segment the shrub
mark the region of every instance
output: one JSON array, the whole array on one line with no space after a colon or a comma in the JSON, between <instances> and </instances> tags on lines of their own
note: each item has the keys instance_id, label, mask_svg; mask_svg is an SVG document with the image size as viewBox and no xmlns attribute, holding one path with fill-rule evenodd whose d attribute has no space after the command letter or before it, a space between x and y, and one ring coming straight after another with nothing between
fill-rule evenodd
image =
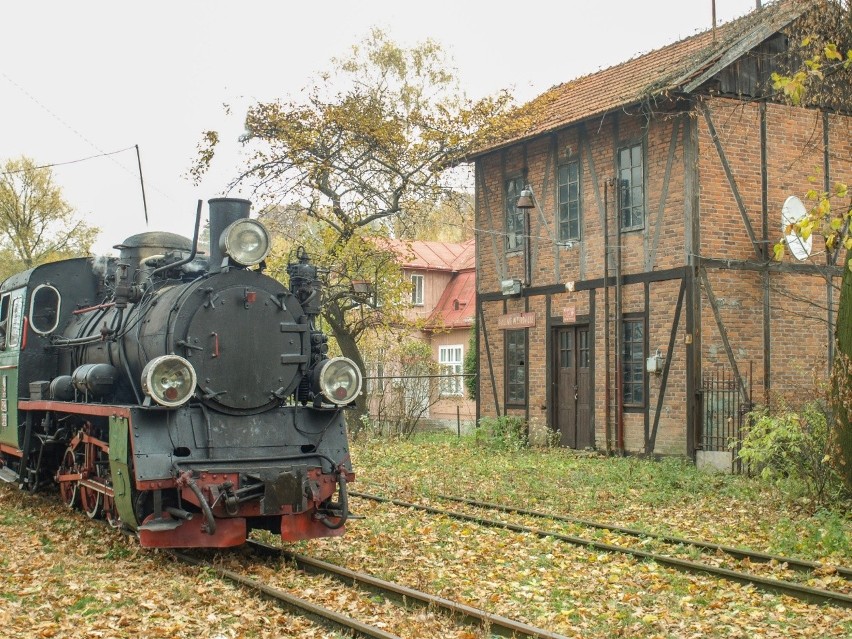
<instances>
[{"instance_id":1,"label":"shrub","mask_svg":"<svg viewBox=\"0 0 852 639\"><path fill-rule=\"evenodd\" d=\"M475 320L470 333L467 351L464 357L463 368L465 375L464 381L467 391L469 399L474 400L477 398L478 387L477 362L478 334L477 322Z\"/></svg>"},{"instance_id":2,"label":"shrub","mask_svg":"<svg viewBox=\"0 0 852 639\"><path fill-rule=\"evenodd\" d=\"M475 433L475 439L478 444L491 448L501 450L519 450L529 445L528 427L524 419L516 416L503 416L499 417L484 417L479 420L477 429Z\"/></svg>"},{"instance_id":3,"label":"shrub","mask_svg":"<svg viewBox=\"0 0 852 639\"><path fill-rule=\"evenodd\" d=\"M770 414L766 408L749 414L749 426L738 455L753 470L758 471L763 478L773 482L794 497L805 497L821 503L837 500L842 494L842 481L831 464L829 426L829 417L821 404L812 401L797 412L786 408L776 414Z\"/></svg>"}]
</instances>

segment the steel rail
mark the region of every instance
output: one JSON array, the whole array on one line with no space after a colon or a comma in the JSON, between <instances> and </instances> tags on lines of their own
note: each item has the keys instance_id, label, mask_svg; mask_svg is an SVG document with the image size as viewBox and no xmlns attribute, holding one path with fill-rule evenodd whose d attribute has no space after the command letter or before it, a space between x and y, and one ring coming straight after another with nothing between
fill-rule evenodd
<instances>
[{"instance_id":1,"label":"steel rail","mask_svg":"<svg viewBox=\"0 0 852 639\"><path fill-rule=\"evenodd\" d=\"M737 559L747 559L765 563L774 561L785 564L792 569L805 572L830 568L848 580L852 580L852 568L840 566L831 566L818 562L776 555L713 543L648 532L641 530L596 522L589 520L499 504L479 501L449 495L435 494L436 498L470 505L479 508L575 524L597 529L638 537L653 539L671 544L680 544L708 550L723 552Z\"/></svg>"},{"instance_id":2,"label":"steel rail","mask_svg":"<svg viewBox=\"0 0 852 639\"><path fill-rule=\"evenodd\" d=\"M183 553L175 551L170 553L182 562L211 569L230 580L257 591L270 598L298 615L306 617L324 626L346 633L353 633L357 636L372 639L402 639L398 636L375 627L292 595L282 590L266 585L227 569L216 566L206 561L197 559Z\"/></svg>"},{"instance_id":3,"label":"steel rail","mask_svg":"<svg viewBox=\"0 0 852 639\"><path fill-rule=\"evenodd\" d=\"M300 569L310 573L333 577L347 584L359 586L374 593L389 596L398 601L412 602L429 607L443 610L459 618L465 623L487 628L492 635L511 637L528 637L536 639L568 639L565 635L559 634L441 597L420 591L330 563L253 540L248 540L246 544L263 553L272 553L282 556L293 563Z\"/></svg>"},{"instance_id":4,"label":"steel rail","mask_svg":"<svg viewBox=\"0 0 852 639\"><path fill-rule=\"evenodd\" d=\"M852 596L846 594L802 585L791 582L767 578L751 574L621 546L615 545L511 523L403 501L355 491L351 491L350 496L422 511L490 527L500 528L516 532L529 534L543 538L552 538L563 542L607 552L627 555L651 561L683 571L723 578L743 584L756 586L764 590L788 595L799 599L817 603L826 603L852 609Z\"/></svg>"}]
</instances>

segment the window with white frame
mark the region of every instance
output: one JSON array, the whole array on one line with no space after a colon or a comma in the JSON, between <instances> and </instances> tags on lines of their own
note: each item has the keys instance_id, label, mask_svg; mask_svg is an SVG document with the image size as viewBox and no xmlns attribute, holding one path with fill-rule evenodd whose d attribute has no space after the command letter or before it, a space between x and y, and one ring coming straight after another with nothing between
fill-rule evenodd
<instances>
[{"instance_id":1,"label":"window with white frame","mask_svg":"<svg viewBox=\"0 0 852 639\"><path fill-rule=\"evenodd\" d=\"M424 304L424 276L419 274L411 274L411 284L412 290L411 303L412 305L421 306Z\"/></svg>"},{"instance_id":2,"label":"window with white frame","mask_svg":"<svg viewBox=\"0 0 852 639\"><path fill-rule=\"evenodd\" d=\"M442 376L440 380L440 393L443 395L459 396L463 394L462 374L463 358L463 345L439 346L439 363Z\"/></svg>"},{"instance_id":3,"label":"window with white frame","mask_svg":"<svg viewBox=\"0 0 852 639\"><path fill-rule=\"evenodd\" d=\"M558 234L560 243L567 243L580 240L580 194L579 161L574 161L558 167L557 175L558 211Z\"/></svg>"}]
</instances>

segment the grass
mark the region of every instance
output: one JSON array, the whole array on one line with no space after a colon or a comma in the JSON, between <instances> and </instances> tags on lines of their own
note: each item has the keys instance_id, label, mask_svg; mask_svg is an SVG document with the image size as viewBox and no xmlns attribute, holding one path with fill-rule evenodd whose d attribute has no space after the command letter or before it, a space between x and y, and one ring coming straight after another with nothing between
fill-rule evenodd
<instances>
[{"instance_id":1,"label":"grass","mask_svg":"<svg viewBox=\"0 0 852 639\"><path fill-rule=\"evenodd\" d=\"M353 442L353 457L357 478L355 489L382 493L402 499L450 494L640 528L646 530L813 559L831 558L840 563L852 563L852 524L846 504L838 504L835 509L809 513L807 506L785 495L777 487L756 477L716 474L699 471L690 461L674 457L656 461L632 457L608 457L556 448L508 450L485 447L472 436L459 438L451 434L431 433L409 441L367 440Z\"/></svg>"}]
</instances>

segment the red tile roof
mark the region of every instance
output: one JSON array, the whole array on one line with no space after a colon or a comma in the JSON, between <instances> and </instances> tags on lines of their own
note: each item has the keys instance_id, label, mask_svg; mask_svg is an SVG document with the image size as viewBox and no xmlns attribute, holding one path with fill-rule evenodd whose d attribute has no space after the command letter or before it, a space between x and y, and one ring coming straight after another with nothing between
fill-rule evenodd
<instances>
[{"instance_id":1,"label":"red tile roof","mask_svg":"<svg viewBox=\"0 0 852 639\"><path fill-rule=\"evenodd\" d=\"M476 151L470 159L517 142L557 130L573 123L603 115L614 110L673 93L689 93L745 53L788 25L807 10L813 0L778 0L740 18L707 31L637 57L626 62L554 87L522 107L517 113L526 113L530 124L524 132L488 145Z\"/></svg>"},{"instance_id":2,"label":"red tile roof","mask_svg":"<svg viewBox=\"0 0 852 639\"><path fill-rule=\"evenodd\" d=\"M441 298L426 323L426 330L436 330L454 328L469 328L473 325L475 313L475 269L469 268L455 275L443 293Z\"/></svg>"},{"instance_id":3,"label":"red tile roof","mask_svg":"<svg viewBox=\"0 0 852 639\"><path fill-rule=\"evenodd\" d=\"M462 243L457 243L430 241L387 240L390 246L403 260L402 264L404 268L427 270L457 271L474 267L475 261L475 240L472 239Z\"/></svg>"}]
</instances>

